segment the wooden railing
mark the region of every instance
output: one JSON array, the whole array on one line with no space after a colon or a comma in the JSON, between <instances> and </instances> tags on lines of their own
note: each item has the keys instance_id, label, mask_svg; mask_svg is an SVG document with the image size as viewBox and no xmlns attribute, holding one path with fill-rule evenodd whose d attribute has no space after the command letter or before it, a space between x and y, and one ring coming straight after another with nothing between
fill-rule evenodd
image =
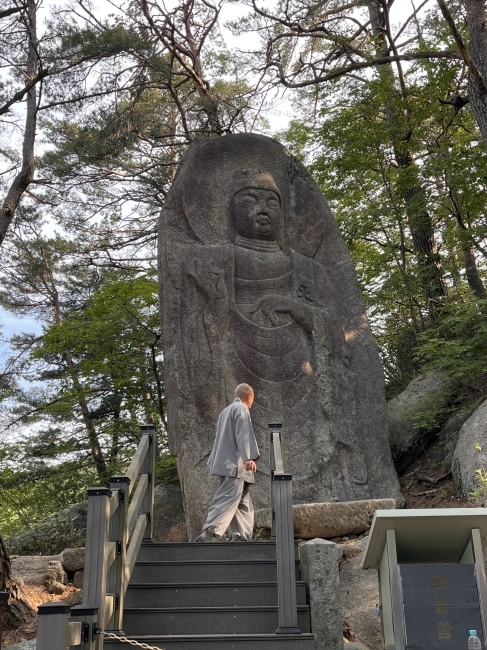
<instances>
[{"instance_id":1,"label":"wooden railing","mask_svg":"<svg viewBox=\"0 0 487 650\"><path fill-rule=\"evenodd\" d=\"M270 451L271 487L271 535L276 541L279 624L276 634L301 634L297 621L296 574L292 498L292 475L284 472L282 452L281 435L282 424L276 423L269 423Z\"/></svg>"},{"instance_id":2,"label":"wooden railing","mask_svg":"<svg viewBox=\"0 0 487 650\"><path fill-rule=\"evenodd\" d=\"M124 597L142 540L152 540L154 488L153 482L156 451L155 427L144 424L140 443L125 475L112 477L107 488L92 488L88 490L88 508L82 605L71 608L64 603L47 603L38 607L39 615L37 650L64 650L68 647L86 650L103 650L103 636L96 631L122 631Z\"/></svg>"}]
</instances>

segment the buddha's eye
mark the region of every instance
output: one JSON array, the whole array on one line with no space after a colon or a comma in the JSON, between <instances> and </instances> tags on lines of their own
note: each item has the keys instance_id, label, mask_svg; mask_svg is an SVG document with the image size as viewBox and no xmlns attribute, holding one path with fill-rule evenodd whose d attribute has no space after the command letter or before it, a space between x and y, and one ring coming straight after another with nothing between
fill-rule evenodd
<instances>
[{"instance_id":1,"label":"buddha's eye","mask_svg":"<svg viewBox=\"0 0 487 650\"><path fill-rule=\"evenodd\" d=\"M269 199L267 202L268 207L272 208L273 209L279 208L280 206L279 202L275 199Z\"/></svg>"}]
</instances>

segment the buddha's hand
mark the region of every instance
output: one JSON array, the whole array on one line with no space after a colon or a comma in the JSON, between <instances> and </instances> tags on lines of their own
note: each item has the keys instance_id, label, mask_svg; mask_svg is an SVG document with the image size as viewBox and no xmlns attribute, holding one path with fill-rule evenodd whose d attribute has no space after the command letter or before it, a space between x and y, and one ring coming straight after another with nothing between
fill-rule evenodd
<instances>
[{"instance_id":1,"label":"buddha's hand","mask_svg":"<svg viewBox=\"0 0 487 650\"><path fill-rule=\"evenodd\" d=\"M276 294L270 294L255 301L251 309L251 313L256 312L259 308L266 315L274 326L280 325L279 313L287 313L310 334L313 329L313 323L312 312L306 305L299 301L289 297Z\"/></svg>"},{"instance_id":2,"label":"buddha's hand","mask_svg":"<svg viewBox=\"0 0 487 650\"><path fill-rule=\"evenodd\" d=\"M219 300L227 296L227 292L224 277L224 272L222 268L213 268L210 262L203 262L201 259L197 258L193 260L188 269L188 274L199 288L206 295L209 300Z\"/></svg>"}]
</instances>

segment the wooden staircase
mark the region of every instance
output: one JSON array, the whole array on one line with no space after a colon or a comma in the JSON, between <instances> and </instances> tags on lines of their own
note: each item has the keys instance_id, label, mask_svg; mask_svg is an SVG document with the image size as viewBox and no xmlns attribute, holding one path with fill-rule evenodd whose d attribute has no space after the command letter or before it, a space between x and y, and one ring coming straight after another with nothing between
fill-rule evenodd
<instances>
[{"instance_id":1,"label":"wooden staircase","mask_svg":"<svg viewBox=\"0 0 487 650\"><path fill-rule=\"evenodd\" d=\"M298 614L298 626L304 634L276 634L278 623L276 545L272 542L255 542L243 543L220 542L208 544L182 543L142 545L126 592L123 616L123 632L116 633L135 641L166 650L209 650L214 647L223 650L256 650L260 648L286 650L314 650L314 640L310 630L310 617L305 584L299 581L299 560L295 561ZM104 647L115 650L131 647L121 641L105 638Z\"/></svg>"},{"instance_id":2,"label":"wooden staircase","mask_svg":"<svg viewBox=\"0 0 487 650\"><path fill-rule=\"evenodd\" d=\"M91 488L88 492L88 509L83 591L83 604L72 608L66 603L45 603L39 607L37 650L103 650L104 646L117 650L130 644L148 649L161 648L168 650L248 650L314 650L314 639L310 629L310 616L305 584L301 582L293 532L292 491L291 475L283 471L280 423L270 423L269 428L271 484L272 535L276 542L239 542L153 544L152 539L156 437L153 425L142 425L140 443L125 475L111 477L109 487Z\"/></svg>"}]
</instances>

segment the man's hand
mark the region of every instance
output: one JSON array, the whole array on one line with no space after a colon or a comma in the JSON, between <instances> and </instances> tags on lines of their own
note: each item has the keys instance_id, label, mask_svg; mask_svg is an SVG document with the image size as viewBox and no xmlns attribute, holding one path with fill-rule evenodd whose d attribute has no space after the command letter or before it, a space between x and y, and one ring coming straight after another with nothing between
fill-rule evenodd
<instances>
[{"instance_id":1,"label":"man's hand","mask_svg":"<svg viewBox=\"0 0 487 650\"><path fill-rule=\"evenodd\" d=\"M255 472L257 471L257 467L255 461L253 460L249 460L245 461L245 467L246 471L250 471Z\"/></svg>"}]
</instances>

